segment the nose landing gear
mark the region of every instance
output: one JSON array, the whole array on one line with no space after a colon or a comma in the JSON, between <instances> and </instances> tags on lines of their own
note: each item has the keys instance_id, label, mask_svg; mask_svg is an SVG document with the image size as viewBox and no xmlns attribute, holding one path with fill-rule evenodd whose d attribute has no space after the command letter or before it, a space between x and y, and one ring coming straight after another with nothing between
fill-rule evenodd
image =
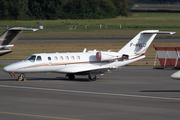
<instances>
[{"instance_id":1,"label":"nose landing gear","mask_svg":"<svg viewBox=\"0 0 180 120\"><path fill-rule=\"evenodd\" d=\"M17 81L26 81L25 77L27 77L23 74L21 74L17 77L19 78L15 80Z\"/></svg>"}]
</instances>

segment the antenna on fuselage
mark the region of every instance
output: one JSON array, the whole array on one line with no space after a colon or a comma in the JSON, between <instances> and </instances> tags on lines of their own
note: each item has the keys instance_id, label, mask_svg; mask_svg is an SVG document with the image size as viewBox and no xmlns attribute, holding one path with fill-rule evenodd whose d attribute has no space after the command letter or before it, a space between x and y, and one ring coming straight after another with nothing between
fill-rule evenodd
<instances>
[{"instance_id":1,"label":"antenna on fuselage","mask_svg":"<svg viewBox=\"0 0 180 120\"><path fill-rule=\"evenodd\" d=\"M87 50L88 49L84 48L83 53L87 52Z\"/></svg>"}]
</instances>

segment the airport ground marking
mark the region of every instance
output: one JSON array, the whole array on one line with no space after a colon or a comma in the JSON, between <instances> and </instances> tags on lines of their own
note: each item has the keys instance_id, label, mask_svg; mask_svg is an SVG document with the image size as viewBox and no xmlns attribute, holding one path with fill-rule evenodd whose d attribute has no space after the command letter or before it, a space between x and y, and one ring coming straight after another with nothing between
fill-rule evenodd
<instances>
[{"instance_id":1,"label":"airport ground marking","mask_svg":"<svg viewBox=\"0 0 180 120\"><path fill-rule=\"evenodd\" d=\"M180 98L175 98L161 97L149 96L137 95L125 94L113 93L109 93L95 92L83 91L67 90L58 89L44 88L28 87L17 86L1 85L0 86L1 87L13 88L22 89L27 89L36 90L51 91L62 92L77 93L87 94L102 95L117 96L129 97L140 98L145 98L154 99L169 100L173 100L180 101Z\"/></svg>"},{"instance_id":2,"label":"airport ground marking","mask_svg":"<svg viewBox=\"0 0 180 120\"><path fill-rule=\"evenodd\" d=\"M1 112L0 110L0 114L4 114L13 115L25 116L34 117L49 118L54 119L67 120L81 120L79 119L68 118L60 117L47 116L39 115L27 114L19 113L5 112Z\"/></svg>"}]
</instances>

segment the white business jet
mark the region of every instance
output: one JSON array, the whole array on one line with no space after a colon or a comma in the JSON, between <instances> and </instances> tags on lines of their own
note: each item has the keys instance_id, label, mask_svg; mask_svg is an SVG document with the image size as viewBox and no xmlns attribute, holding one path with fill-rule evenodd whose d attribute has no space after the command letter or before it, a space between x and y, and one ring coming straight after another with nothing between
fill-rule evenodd
<instances>
[{"instance_id":1,"label":"white business jet","mask_svg":"<svg viewBox=\"0 0 180 120\"><path fill-rule=\"evenodd\" d=\"M11 28L7 30L2 34L0 36L0 56L4 55L13 51L10 49L12 48L22 32L24 31L22 30L30 30L37 31L38 29L27 28L17 27L13 27L15 28Z\"/></svg>"},{"instance_id":2,"label":"white business jet","mask_svg":"<svg viewBox=\"0 0 180 120\"><path fill-rule=\"evenodd\" d=\"M37 73L42 72L49 73L49 72L66 74L67 77L72 80L75 78L75 75L88 75L88 77L91 81L95 81L96 79L96 75L98 74L102 74L109 71L116 69L120 67L139 60L145 58L145 55L144 55L146 51L157 34L173 34L176 32L162 32L158 30L147 30L141 32L137 35L128 43L120 50L118 52L104 51L87 51L85 48L83 52L71 53L51 53L33 54L26 58L25 60L11 64L3 68L4 72L7 72L13 74L12 76L15 76L14 73L19 73L20 75L17 80L26 80L24 74L27 73Z\"/></svg>"}]
</instances>

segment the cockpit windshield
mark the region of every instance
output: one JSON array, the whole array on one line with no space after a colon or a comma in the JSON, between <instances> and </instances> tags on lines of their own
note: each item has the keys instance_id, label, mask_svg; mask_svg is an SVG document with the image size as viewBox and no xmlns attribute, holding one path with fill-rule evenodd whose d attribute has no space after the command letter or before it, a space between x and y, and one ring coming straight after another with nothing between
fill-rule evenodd
<instances>
[{"instance_id":1,"label":"cockpit windshield","mask_svg":"<svg viewBox=\"0 0 180 120\"><path fill-rule=\"evenodd\" d=\"M24 60L29 60L30 62L34 62L36 57L36 55L32 55L28 57Z\"/></svg>"}]
</instances>

